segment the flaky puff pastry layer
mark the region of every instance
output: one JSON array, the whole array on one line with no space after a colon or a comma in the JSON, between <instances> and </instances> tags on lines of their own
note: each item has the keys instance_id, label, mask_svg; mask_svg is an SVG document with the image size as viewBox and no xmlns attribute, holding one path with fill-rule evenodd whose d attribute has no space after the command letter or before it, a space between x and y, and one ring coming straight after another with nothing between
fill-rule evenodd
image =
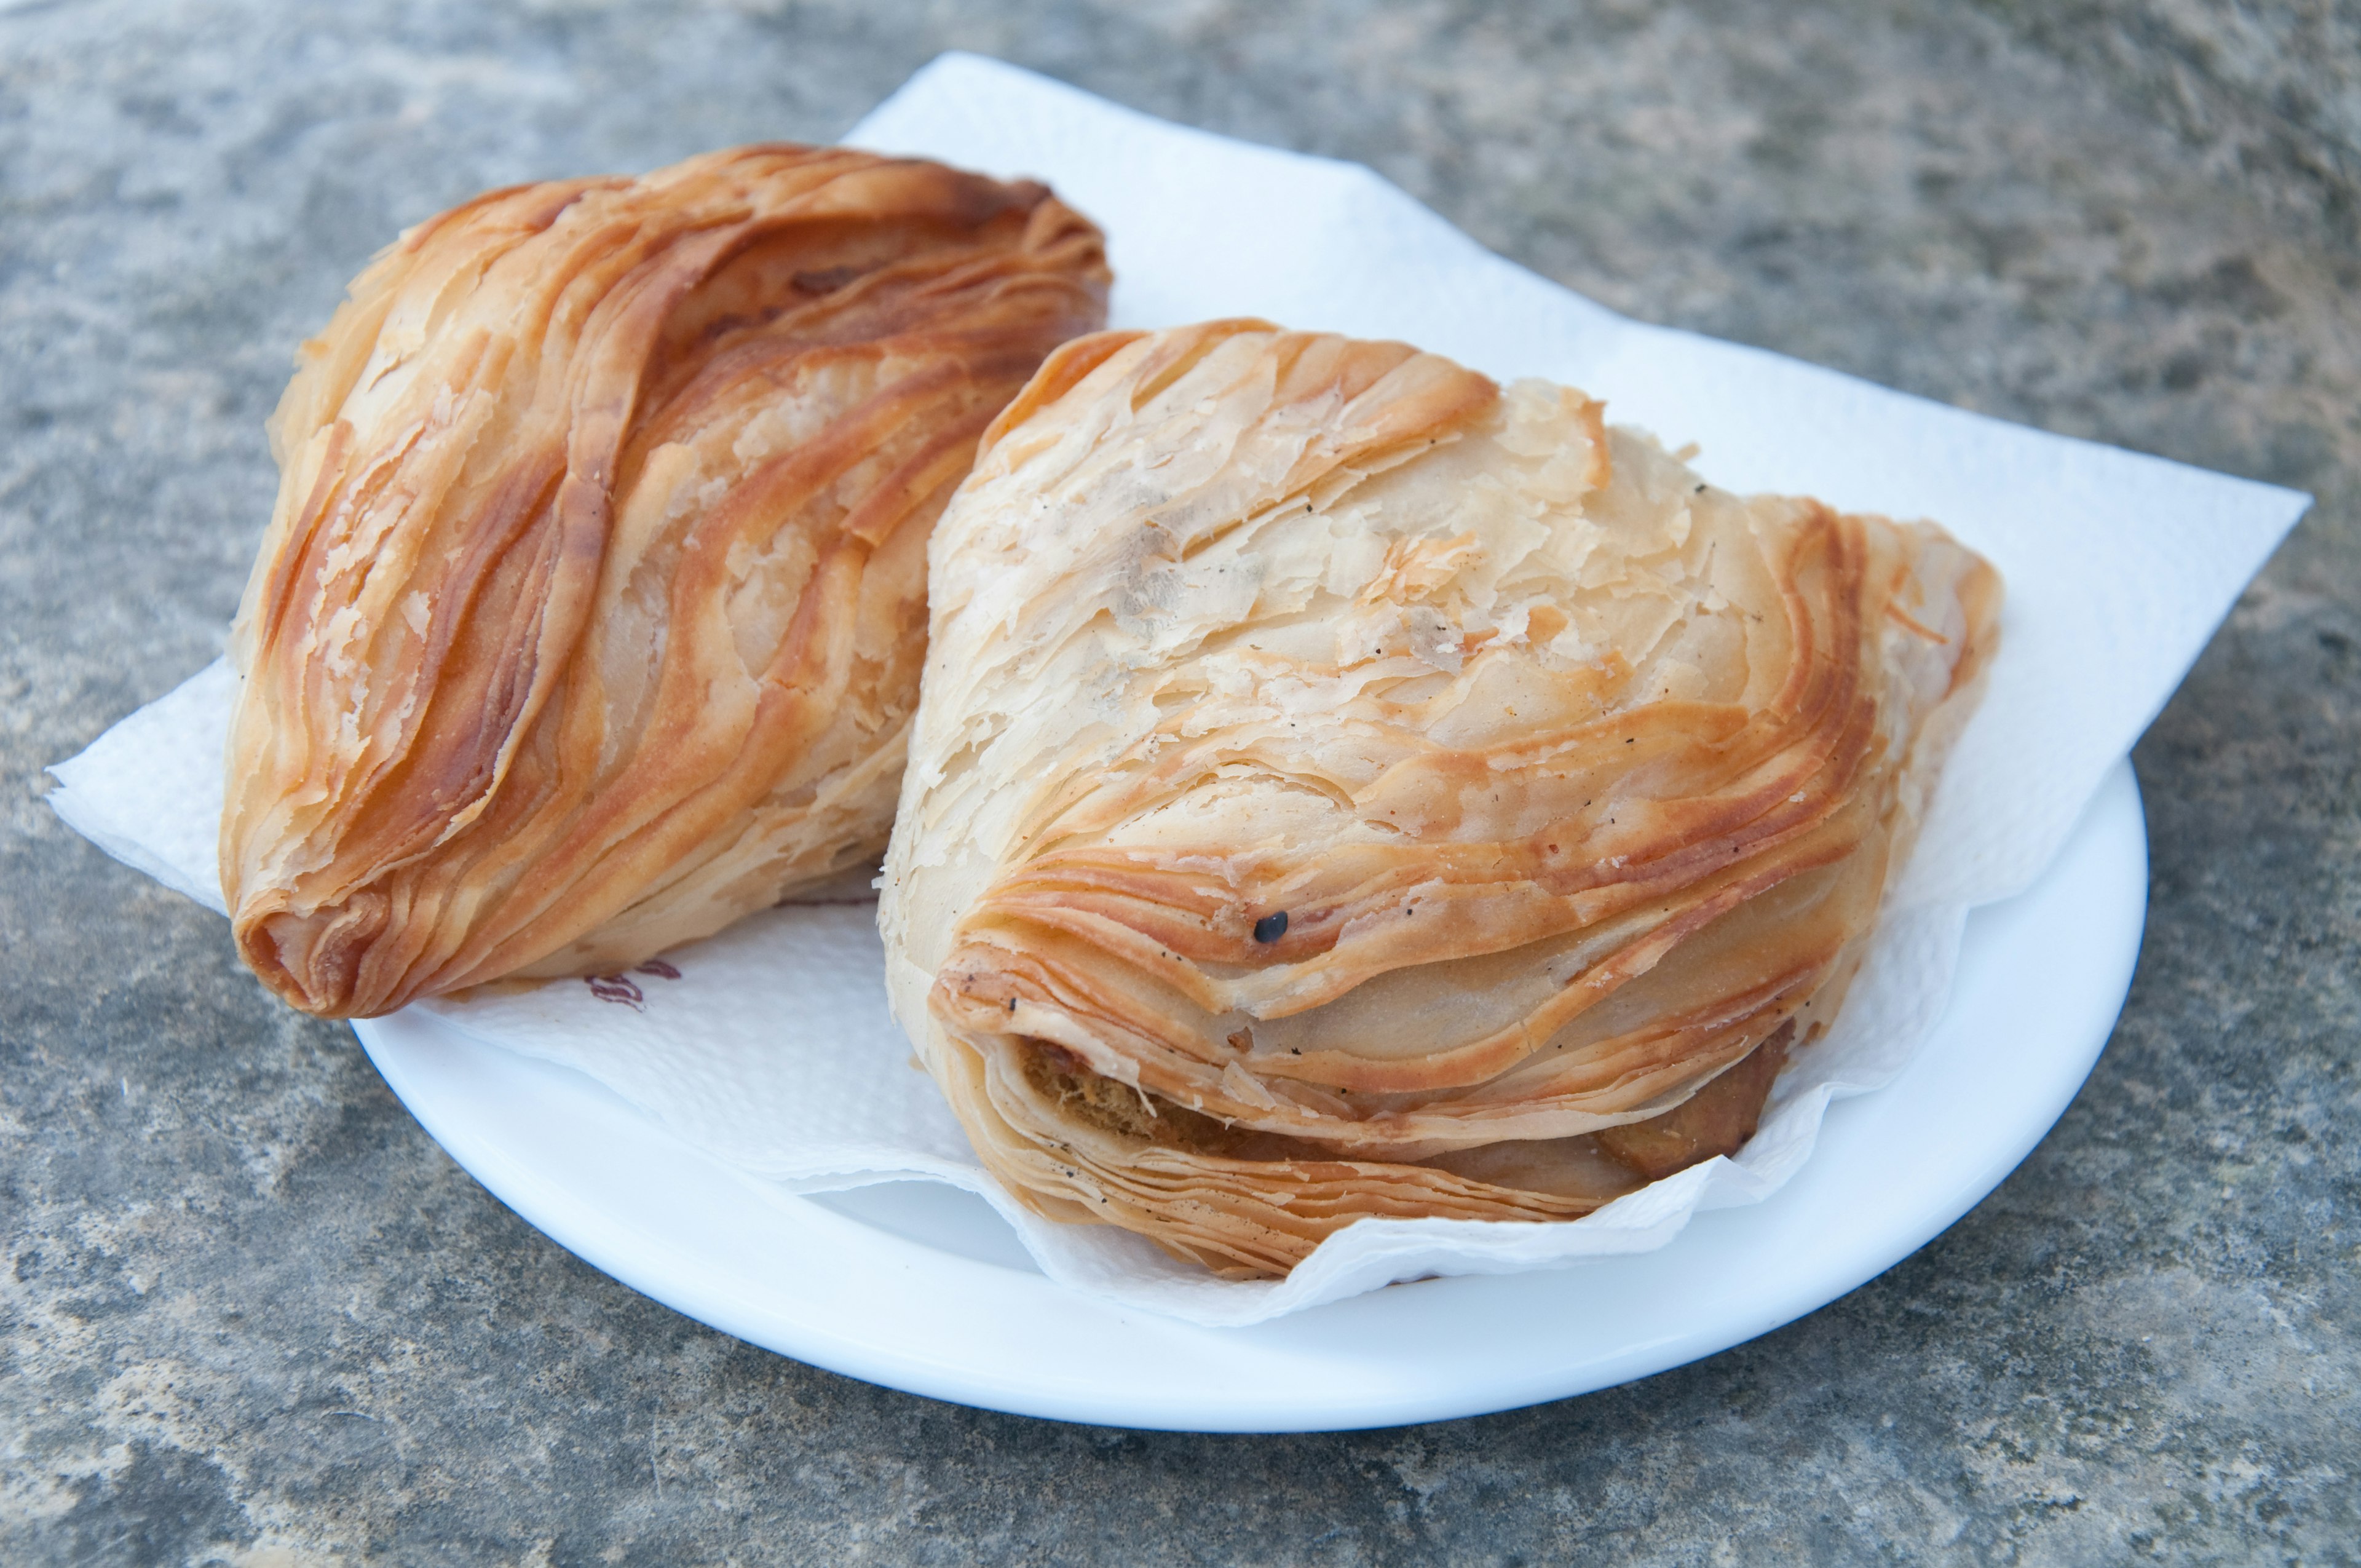
<instances>
[{"instance_id":1,"label":"flaky puff pastry layer","mask_svg":"<svg viewBox=\"0 0 2361 1568\"><path fill-rule=\"evenodd\" d=\"M1103 325L1108 277L1100 232L1041 188L837 148L767 145L707 155L643 177L556 181L489 193L410 231L365 271L323 335L305 345L272 425L282 488L232 639L242 683L229 748L220 868L241 954L280 996L313 1014L367 1016L479 981L614 970L703 934L878 850L886 837L923 656L925 539L988 424L1057 344Z\"/></svg>"},{"instance_id":2,"label":"flaky puff pastry layer","mask_svg":"<svg viewBox=\"0 0 2361 1568\"><path fill-rule=\"evenodd\" d=\"M1281 1275L1338 1228L1362 1216L1566 1219L1750 1135L1783 1054L1826 1027L1995 640L1997 575L1938 530L1718 490L1581 393L1532 381L1509 388L1413 348L1225 322L1147 335L1106 333L1062 348L1001 419L931 543L932 642L881 909L895 1007L992 1171L1046 1215L1122 1225L1228 1276Z\"/></svg>"}]
</instances>

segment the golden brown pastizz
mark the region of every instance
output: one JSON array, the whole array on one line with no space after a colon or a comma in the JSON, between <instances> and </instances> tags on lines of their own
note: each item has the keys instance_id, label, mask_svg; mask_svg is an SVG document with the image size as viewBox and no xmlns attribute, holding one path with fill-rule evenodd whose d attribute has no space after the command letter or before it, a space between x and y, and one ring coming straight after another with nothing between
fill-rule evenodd
<instances>
[{"instance_id":1,"label":"golden brown pastizz","mask_svg":"<svg viewBox=\"0 0 2361 1568\"><path fill-rule=\"evenodd\" d=\"M1283 1274L1334 1230L1364 1215L1532 1221L1571 1217L1750 1137L1784 1054L1821 1031L1840 999L1994 641L2001 587L1991 567L1938 530L1711 488L1645 435L1604 426L1598 402L1538 381L1509 388L1413 348L1224 322L1152 334L1103 334L1060 349L997 423L931 542L931 648L881 909L895 1009L996 1178L1048 1216L1125 1226L1229 1277Z\"/></svg>"},{"instance_id":2,"label":"golden brown pastizz","mask_svg":"<svg viewBox=\"0 0 2361 1568\"><path fill-rule=\"evenodd\" d=\"M1103 325L1108 280L1100 232L1042 188L838 148L768 145L711 154L644 176L548 182L488 194L414 228L363 273L322 337L306 345L271 428L282 488L232 637L242 682L229 746L220 871L241 953L273 991L309 1013L361 1016L492 979L612 970L701 935L876 851L886 836L923 655L925 538L991 420L1060 342Z\"/></svg>"}]
</instances>

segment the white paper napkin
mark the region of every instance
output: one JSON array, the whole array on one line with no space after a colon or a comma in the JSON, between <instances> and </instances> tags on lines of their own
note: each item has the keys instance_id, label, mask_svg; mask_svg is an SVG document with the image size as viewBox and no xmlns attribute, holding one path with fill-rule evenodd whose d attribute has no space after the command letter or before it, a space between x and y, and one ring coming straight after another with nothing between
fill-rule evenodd
<instances>
[{"instance_id":1,"label":"white paper napkin","mask_svg":"<svg viewBox=\"0 0 2361 1568\"><path fill-rule=\"evenodd\" d=\"M2303 495L1991 421L1759 351L1631 322L1486 251L1367 169L1239 143L1156 120L987 59L952 54L933 62L852 131L850 143L1046 181L1108 231L1116 278L1115 324L1152 327L1231 314L1413 342L1502 378L1542 375L1605 398L1609 418L1702 445L1701 471L1730 489L1813 493L1843 509L1936 519L1997 564L2008 581L2003 640L1982 709L1961 739L1861 974L1831 1034L1784 1073L1759 1135L1736 1158L1708 1161L1568 1224L1366 1220L1330 1240L1282 1283L1222 1284L1123 1232L1035 1220L990 1182L886 1012L873 905L860 901L784 906L620 977L426 1007L475 1038L585 1070L708 1152L807 1192L919 1175L981 1191L1010 1219L1046 1273L1071 1287L1202 1324L1243 1325L1422 1275L1514 1272L1662 1245L1698 1210L1759 1201L1807 1158L1829 1100L1877 1087L1903 1066L1942 1013L1968 908L2023 890L2052 859L2101 777L2153 718L2245 584L2310 502ZM221 910L214 851L232 675L217 663L58 766L57 812L110 854Z\"/></svg>"}]
</instances>

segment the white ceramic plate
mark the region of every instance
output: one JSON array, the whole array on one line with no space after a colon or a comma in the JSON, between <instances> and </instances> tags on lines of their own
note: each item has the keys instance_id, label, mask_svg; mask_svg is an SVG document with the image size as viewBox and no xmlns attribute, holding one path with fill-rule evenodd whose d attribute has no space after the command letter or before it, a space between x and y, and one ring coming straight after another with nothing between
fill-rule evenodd
<instances>
[{"instance_id":1,"label":"white ceramic plate","mask_svg":"<svg viewBox=\"0 0 2361 1568\"><path fill-rule=\"evenodd\" d=\"M1866 1282L1940 1233L1996 1186L2055 1123L2092 1069L2123 1005L2144 925L2147 881L2145 822L2129 763L2110 773L2059 859L2029 892L1971 915L1950 1008L1912 1065L1883 1091L1833 1105L1806 1167L1766 1202L1702 1214L1664 1249L1532 1275L1423 1280L1245 1329L1205 1329L1116 1308L1051 1285L983 1201L937 1183L897 1182L821 1198L796 1198L695 1150L585 1075L471 1041L416 1011L355 1025L384 1079L435 1139L493 1193L559 1244L631 1287L725 1332L841 1374L943 1399L1030 1415L1133 1427L1260 1432L1379 1426L1492 1412L1604 1387L1707 1356L1792 1321Z\"/></svg>"}]
</instances>

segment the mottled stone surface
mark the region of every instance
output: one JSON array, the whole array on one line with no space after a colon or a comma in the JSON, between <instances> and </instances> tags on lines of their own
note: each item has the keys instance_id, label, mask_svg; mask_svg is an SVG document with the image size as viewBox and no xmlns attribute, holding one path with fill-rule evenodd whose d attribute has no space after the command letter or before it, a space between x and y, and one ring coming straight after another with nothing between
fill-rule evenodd
<instances>
[{"instance_id":1,"label":"mottled stone surface","mask_svg":"<svg viewBox=\"0 0 2361 1568\"><path fill-rule=\"evenodd\" d=\"M2361 926L2361 316L2355 309L2356 8L2337 4L1647 0L1517 5L1198 4L562 4L0 0L0 1562L29 1563L912 1562L1357 1563L2361 1562L2361 1124L2354 953ZM2151 923L2129 1010L2089 1087L2028 1164L1950 1233L1868 1288L1762 1341L1640 1385L1533 1410L1400 1431L1267 1440L1125 1434L972 1412L849 1382L730 1342L611 1283L533 1233L453 1167L390 1096L346 1033L277 1008L235 964L222 925L74 840L40 805L40 769L216 653L274 485L260 428L296 342L394 230L488 184L660 161L756 137L829 137L943 47L995 52L1169 117L1372 163L1494 247L1623 310L1783 349L1963 405L2312 489L2323 504L2250 594L2136 755L2155 834Z\"/></svg>"}]
</instances>

